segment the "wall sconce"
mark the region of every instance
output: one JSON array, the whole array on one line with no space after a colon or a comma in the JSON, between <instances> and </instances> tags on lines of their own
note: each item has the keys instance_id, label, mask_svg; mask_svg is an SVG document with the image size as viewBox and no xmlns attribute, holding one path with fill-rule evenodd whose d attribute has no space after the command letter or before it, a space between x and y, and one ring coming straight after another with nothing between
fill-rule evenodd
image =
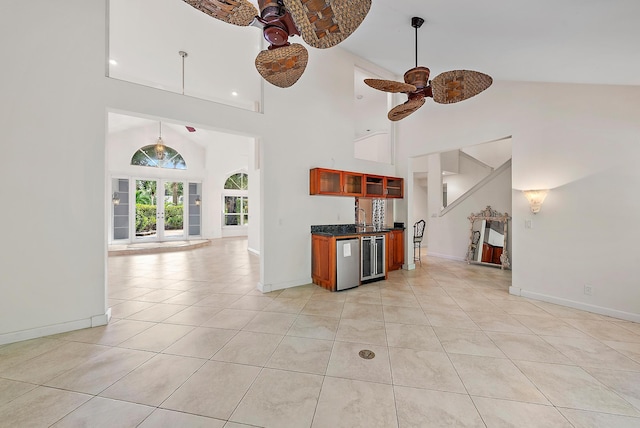
<instances>
[{"instance_id":1,"label":"wall sconce","mask_svg":"<svg viewBox=\"0 0 640 428\"><path fill-rule=\"evenodd\" d=\"M118 205L120 204L120 200L119 193L115 192L113 195L112 200L113 205Z\"/></svg>"},{"instance_id":2,"label":"wall sconce","mask_svg":"<svg viewBox=\"0 0 640 428\"><path fill-rule=\"evenodd\" d=\"M201 200L199 195L197 195L195 199L195 205L199 206L201 204Z\"/></svg>"},{"instance_id":3,"label":"wall sconce","mask_svg":"<svg viewBox=\"0 0 640 428\"><path fill-rule=\"evenodd\" d=\"M525 190L523 191L530 204L531 212L535 214L539 212L541 208L541 206L545 199L548 193L548 189L543 189L539 190Z\"/></svg>"}]
</instances>

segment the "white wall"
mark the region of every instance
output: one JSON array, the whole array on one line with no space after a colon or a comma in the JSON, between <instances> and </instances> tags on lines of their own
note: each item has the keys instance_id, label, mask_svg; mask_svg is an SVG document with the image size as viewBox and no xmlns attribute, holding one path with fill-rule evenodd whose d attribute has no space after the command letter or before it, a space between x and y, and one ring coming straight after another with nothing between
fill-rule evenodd
<instances>
[{"instance_id":1,"label":"white wall","mask_svg":"<svg viewBox=\"0 0 640 428\"><path fill-rule=\"evenodd\" d=\"M4 61L0 83L0 127L3 131L4 164L1 173L3 182L12 184L1 187L0 199L13 209L3 210L0 220L4 226L2 252L0 259L0 344L22 339L106 322L105 275L106 254L105 107L103 99L105 60L105 27L104 4L100 1L75 0L64 3L40 1L30 3L13 1L0 7L0 51L11 54L11 61Z\"/></svg>"},{"instance_id":2,"label":"white wall","mask_svg":"<svg viewBox=\"0 0 640 428\"><path fill-rule=\"evenodd\" d=\"M34 3L13 2L0 13L0 29L10 36L0 38L1 51L12 52L11 61L4 64L0 118L6 142L3 178L15 185L2 187L2 198L21 208L19 227L5 228L5 251L1 259L2 293L0 300L0 343L54 333L106 322L105 274L108 230L105 213L110 202L106 165L106 111L129 112L149 117L168 118L175 122L260 139L260 176L262 216L260 220L261 289L277 289L310 282L311 261L310 224L353 223L353 198L309 196L308 170L316 166L395 176L394 167L353 158L353 65L376 69L339 48L322 50L310 49L309 66L295 87L283 89L264 84L264 115L106 77L106 3L102 0L68 0L53 2L38 0ZM33 206L34 195L46 211L22 209ZM14 219L2 218L5 225Z\"/></svg>"},{"instance_id":3,"label":"white wall","mask_svg":"<svg viewBox=\"0 0 640 428\"><path fill-rule=\"evenodd\" d=\"M513 292L537 298L640 321L640 289L637 285L640 269L637 245L640 240L640 229L635 218L640 209L640 198L635 197L632 190L640 181L640 171L636 168L640 157L640 146L637 142L640 131L640 87L504 82L496 82L487 91L462 103L445 106L430 104L424 114L417 113L403 120L398 131L402 143L398 148L399 171L408 170L405 159L410 156L452 149L512 136L512 147L513 197L513 250L517 257L513 267ZM526 200L519 189L552 188L541 212L534 217L529 212ZM524 230L524 220L533 218L535 230ZM583 292L585 282L593 286L593 296L586 296Z\"/></svg>"},{"instance_id":4,"label":"white wall","mask_svg":"<svg viewBox=\"0 0 640 428\"><path fill-rule=\"evenodd\" d=\"M391 151L392 151L390 138L390 134L387 132L378 132L371 135L361 137L354 140L354 158L390 164L392 159Z\"/></svg>"},{"instance_id":5,"label":"white wall","mask_svg":"<svg viewBox=\"0 0 640 428\"><path fill-rule=\"evenodd\" d=\"M510 214L512 202L512 172L511 168L507 168L444 215L427 219L428 241L428 254L456 260L465 260L470 238L470 222L467 217L472 213L477 213L483 210L488 205L498 212ZM509 259L512 258L512 249L508 242ZM511 228L511 222L507 227Z\"/></svg>"},{"instance_id":6,"label":"white wall","mask_svg":"<svg viewBox=\"0 0 640 428\"><path fill-rule=\"evenodd\" d=\"M459 174L442 176L442 182L447 184L447 200L449 206L466 192L478 183L492 172L491 168L458 151L455 152L459 154ZM505 192L510 193L508 189Z\"/></svg>"}]
</instances>

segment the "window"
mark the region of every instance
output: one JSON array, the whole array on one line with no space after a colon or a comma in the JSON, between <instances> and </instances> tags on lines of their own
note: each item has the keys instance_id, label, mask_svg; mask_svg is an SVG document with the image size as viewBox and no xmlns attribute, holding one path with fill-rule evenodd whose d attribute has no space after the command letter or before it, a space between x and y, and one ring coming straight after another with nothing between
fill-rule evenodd
<instances>
[{"instance_id":1,"label":"window","mask_svg":"<svg viewBox=\"0 0 640 428\"><path fill-rule=\"evenodd\" d=\"M248 199L248 177L246 173L236 173L227 178L224 188L223 204L224 222L224 226L244 226L248 225L249 218Z\"/></svg>"},{"instance_id":2,"label":"window","mask_svg":"<svg viewBox=\"0 0 640 428\"><path fill-rule=\"evenodd\" d=\"M137 150L134 154L131 160L131 165L146 166L151 167L186 170L186 164L182 156L174 149L168 146L163 146L163 151L159 156L156 150L156 145L148 145Z\"/></svg>"},{"instance_id":3,"label":"window","mask_svg":"<svg viewBox=\"0 0 640 428\"><path fill-rule=\"evenodd\" d=\"M224 188L230 190L248 190L248 175L244 173L237 173L232 175L226 180Z\"/></svg>"}]
</instances>

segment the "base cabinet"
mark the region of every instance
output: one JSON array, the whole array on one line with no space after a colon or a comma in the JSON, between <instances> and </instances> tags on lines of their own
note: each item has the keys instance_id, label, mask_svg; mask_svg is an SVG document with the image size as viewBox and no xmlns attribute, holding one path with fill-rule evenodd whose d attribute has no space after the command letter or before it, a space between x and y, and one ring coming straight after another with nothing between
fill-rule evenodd
<instances>
[{"instance_id":1,"label":"base cabinet","mask_svg":"<svg viewBox=\"0 0 640 428\"><path fill-rule=\"evenodd\" d=\"M388 271L401 268L404 261L403 230L394 230L386 232L375 234L339 236L339 240L358 238L362 241L367 240L369 246L362 246L359 266L361 275L360 280L365 282L374 279L386 279ZM331 291L337 291L337 258L336 243L338 239L334 236L312 234L312 279L313 283Z\"/></svg>"},{"instance_id":2,"label":"base cabinet","mask_svg":"<svg viewBox=\"0 0 640 428\"><path fill-rule=\"evenodd\" d=\"M387 248L387 263L389 271L401 269L404 262L404 230L393 230L388 233Z\"/></svg>"}]
</instances>

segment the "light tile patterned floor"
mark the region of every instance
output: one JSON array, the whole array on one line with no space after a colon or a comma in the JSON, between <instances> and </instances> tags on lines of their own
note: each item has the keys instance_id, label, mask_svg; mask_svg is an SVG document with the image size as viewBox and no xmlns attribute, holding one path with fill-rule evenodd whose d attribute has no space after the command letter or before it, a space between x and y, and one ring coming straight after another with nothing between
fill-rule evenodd
<instances>
[{"instance_id":1,"label":"light tile patterned floor","mask_svg":"<svg viewBox=\"0 0 640 428\"><path fill-rule=\"evenodd\" d=\"M508 295L511 272L429 257L414 271L392 271L388 280L333 294L311 284L264 295L256 290L259 258L247 252L245 238L216 239L210 246L187 251L109 257L109 296L114 315L110 325L0 346L0 427L245 427L250 426L312 428L359 427L640 427L640 328L638 324ZM375 352L375 358L366 361L357 355L363 348Z\"/></svg>"}]
</instances>

